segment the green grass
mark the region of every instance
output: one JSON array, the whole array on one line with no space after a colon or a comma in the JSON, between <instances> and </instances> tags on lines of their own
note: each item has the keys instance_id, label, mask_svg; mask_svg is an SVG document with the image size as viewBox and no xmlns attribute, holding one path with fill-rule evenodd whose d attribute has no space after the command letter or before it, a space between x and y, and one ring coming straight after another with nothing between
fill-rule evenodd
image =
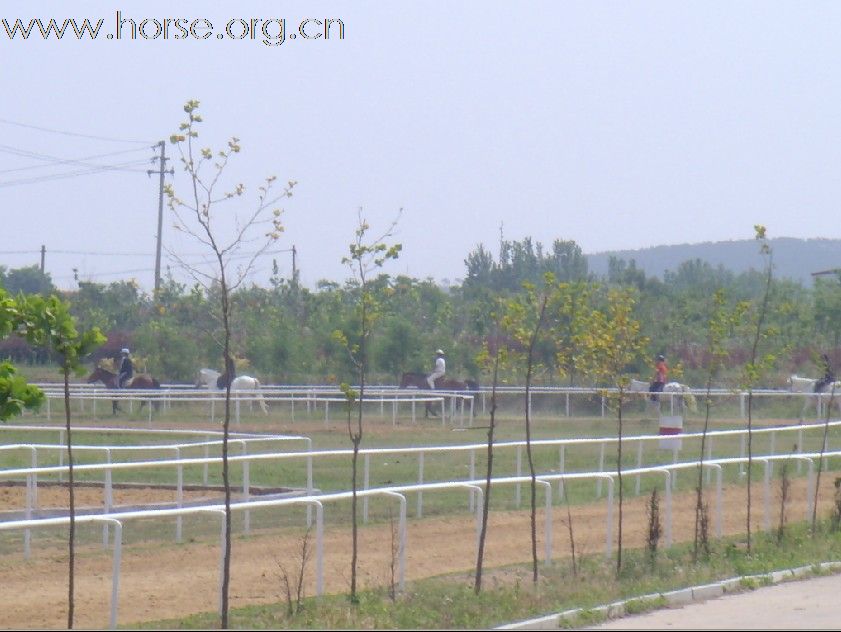
<instances>
[{"instance_id":1,"label":"green grass","mask_svg":"<svg viewBox=\"0 0 841 632\"><path fill-rule=\"evenodd\" d=\"M467 430L443 428L436 422L419 421L416 425L403 418L397 427L373 415L367 419L363 448L438 445L484 444L487 431L482 428ZM346 432L339 421L327 426L311 421L290 422L275 418L270 422L256 418L243 425L246 430L303 434L312 438L314 449L350 448ZM615 436L617 422L611 418L555 418L539 415L534 419L534 439L550 439ZM405 454L371 455L371 487L414 483L418 480L419 456ZM304 487L306 483L305 460L296 459L287 461L255 462L250 467L251 486ZM424 478L425 482L467 479L470 474L468 452L464 451L424 453ZM349 489L350 460L346 455L319 459L314 464L314 486L325 492ZM136 445L174 442L171 438L117 434L76 433L74 441L89 445ZM599 467L600 446L593 444L565 448L565 472L592 471ZM177 476L171 467L114 473L114 482L148 482L154 484L174 484ZM534 451L537 472L546 474L559 472L559 450L557 446L535 446ZM38 433L3 429L0 439L4 444L19 442L56 443L58 432ZM172 408L167 419L154 421L153 427L210 428L205 424L194 423L193 411ZM495 476L516 475L516 450L499 446L495 455ZM523 440L522 422L517 417L501 417L497 436L497 442ZM114 452L112 461L151 460L174 457L173 451ZM0 453L0 468L28 467L32 458L26 450ZM654 465L672 462L673 454L648 443L644 448L643 465ZM739 438L715 438L713 444L715 457L739 456ZM658 433L657 423L631 418L623 425L627 436ZM596 484L569 486L570 501L575 503L592 501ZM678 460L696 459L701 445L699 439L684 439ZM797 433L777 436L774 447L777 454L790 452L797 441ZM771 434L757 434L754 439L754 454L767 454L771 448ZM184 484L200 484L203 480L203 466L192 466L184 470ZM604 471L616 471L616 445L607 444L604 455ZM821 430L804 434L803 451L819 450ZM623 469L637 466L637 446L630 443L623 453ZM76 450L76 463L103 462L103 453ZM483 477L486 451L483 446L475 451L475 477ZM661 484L661 477L649 475L641 479L641 494ZM39 465L55 465L59 463L58 451L39 453ZM695 477L686 472L678 475L678 489L689 489L695 484ZM718 420L713 428L744 427L742 420ZM249 447L249 454L279 449L276 443ZM220 467L210 467L208 483L221 484ZM841 445L841 428L830 431L830 448ZM203 448L187 448L182 451L182 457L204 457ZM725 482L738 482L738 469L731 467L725 469ZM234 464L232 470L234 485L242 484L242 467ZM687 432L700 430L701 421L690 418L685 424ZM102 480L102 474L80 474L80 480ZM303 443L280 445L281 450L301 450ZM526 456L523 449L520 472L524 475L528 472ZM627 477L628 490L635 491L635 477ZM36 423L44 419L26 417L21 423ZM74 418L74 425L93 423L83 418ZM231 454L240 454L239 446L232 446ZM209 454L219 456L221 450L214 448ZM830 469L839 464L829 461Z\"/></svg>"},{"instance_id":2,"label":"green grass","mask_svg":"<svg viewBox=\"0 0 841 632\"><path fill-rule=\"evenodd\" d=\"M522 619L578 608L584 608L578 618L564 625L581 625L594 623L604 617L591 611L601 605L624 599L632 599L625 607L628 613L637 613L663 606L662 597L646 598L641 597L738 576L762 574L841 558L841 535L822 530L813 539L804 524L790 525L782 546L778 546L772 534L756 534L752 554L747 554L736 537L714 542L710 557L694 565L691 560L691 545L674 546L652 562L645 551L625 551L623 572L617 577L614 563L597 555L582 559L579 575L573 579L568 563L558 562L548 569L542 569L538 589L532 587L529 569L522 565L487 570L483 584L486 589L477 597L472 590L472 575L461 574L436 577L408 584L406 591L393 602L389 599L387 587L361 593L359 604L354 607L343 594L306 599L302 611L292 617L287 614L278 583L278 603L231 610L230 623L232 628L359 629L406 629L487 628ZM207 613L178 620L166 620L135 626L144 629L197 629L218 627L218 614ZM761 579L748 581L743 588L754 588L767 583Z\"/></svg>"},{"instance_id":3,"label":"green grass","mask_svg":"<svg viewBox=\"0 0 841 632\"><path fill-rule=\"evenodd\" d=\"M439 420L413 422L405 416L393 427L388 408L383 419L375 406L366 419L366 432L362 447L482 444L486 439L486 428L464 430L441 426ZM314 412L307 421L299 412L294 423L276 410L268 420L258 412L244 418L241 430L304 434L312 438L314 449L350 448L345 428L337 418L326 427ZM535 439L550 439L613 436L616 432L615 418L558 417L542 413L535 415L533 435ZM419 456L410 454L371 455L370 487L377 487L416 483L418 479ZM255 462L250 465L251 486L304 488L306 484L305 460ZM424 482L461 480L469 478L468 452L425 453ZM347 455L314 461L314 486L323 492L342 491L350 488L350 460ZM170 437L104 433L76 433L75 442L91 445L114 445L131 446L174 442ZM467 513L467 495L464 491L424 493L424 516ZM153 468L114 473L113 482L143 483L173 486L177 480L174 468ZM220 427L196 422L200 408L174 405L163 420L155 419L152 428L174 427L216 430ZM565 472L598 470L600 449L597 444L565 448ZM494 487L492 502L494 511L528 506L528 486L523 484L518 501L515 486ZM59 432L30 432L6 427L0 434L1 443L56 443ZM589 503L596 499L597 483L590 481L566 484L567 499L574 505ZM545 474L559 471L559 451L557 446L534 448L537 472ZM522 420L517 416L501 415L496 439L500 441L523 440ZM494 474L498 477L516 474L516 449L496 449ZM657 422L630 416L624 426L626 435L657 434ZM29 467L31 456L27 450L0 453L0 468ZM173 453L150 450L126 454L114 452L113 461L172 458ZM714 439L714 457L739 455L739 438ZM297 522L296 511L288 511L282 516L265 517L255 512L254 527L259 528L265 523L281 526ZM642 465L672 463L672 453L647 444ZM647 494L663 485L662 474L648 474L640 478L640 494ZM370 522L387 521L389 503L370 500ZM697 459L700 440L686 438L678 460ZM185 467L183 483L199 485L203 483L203 466ZM692 471L677 474L677 492L693 489L697 479ZM79 450L75 452L76 463L103 462L103 454ZM770 434L754 437L754 454L762 454L770 451ZM790 433L790 440L777 436L775 453L789 453L798 434ZM822 429L805 436L803 451L818 450ZM605 449L604 471L616 471L615 443ZM636 467L637 452L635 444L624 450L623 468ZM484 477L485 447L475 451L475 477ZM745 426L741 419L715 419L714 429ZM39 454L39 465L58 465L58 451ZM741 482L737 466L724 469L724 484ZM628 497L636 493L636 476L625 476L623 489ZM242 487L242 465L233 464L231 471L233 486ZM221 485L221 467L209 467L208 484ZM103 482L103 473L77 473L78 481ZM110 424L110 419L97 422L79 416L74 408L74 425ZM841 428L830 432L830 448L841 446ZM699 431L703 421L690 417L686 422L686 431ZM203 448L185 448L182 457L203 457ZM249 447L249 453L273 450L277 447L268 444ZM43 416L27 416L16 423L44 423ZM160 536L152 529L148 537L166 539L172 537L169 529L163 529ZM408 494L409 513L415 512L416 495ZM754 466L754 480L762 480L762 465ZM528 472L525 450L522 451L521 474ZM838 469L841 459L829 459L829 470ZM284 450L299 450L302 443L283 445ZM57 481L57 477L41 477L40 482ZM553 503L561 502L555 485ZM336 511L339 522L346 519L343 511ZM137 427L148 428L148 423L141 419ZM240 454L239 447L233 446L231 454ZM217 456L221 451L212 448L210 455ZM778 476L781 468L778 464L773 472ZM488 424L485 417L475 423ZM793 466L790 475L798 476ZM805 476L805 466L798 475Z\"/></svg>"}]
</instances>

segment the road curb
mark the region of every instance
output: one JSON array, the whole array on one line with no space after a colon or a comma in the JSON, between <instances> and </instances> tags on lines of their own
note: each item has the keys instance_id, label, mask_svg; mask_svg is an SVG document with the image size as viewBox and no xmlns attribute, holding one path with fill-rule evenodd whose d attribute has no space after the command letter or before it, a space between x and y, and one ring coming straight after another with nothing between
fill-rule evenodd
<instances>
[{"instance_id":1,"label":"road curb","mask_svg":"<svg viewBox=\"0 0 841 632\"><path fill-rule=\"evenodd\" d=\"M641 601L665 601L666 607L682 606L694 602L700 602L743 591L750 588L774 584L833 573L841 573L841 561L832 561L762 574L736 577L708 584L661 593L650 594L591 608L578 608L496 627L500 630L536 630L557 629L561 627L561 623L574 621L583 615L592 616L609 620L625 616L627 603Z\"/></svg>"}]
</instances>

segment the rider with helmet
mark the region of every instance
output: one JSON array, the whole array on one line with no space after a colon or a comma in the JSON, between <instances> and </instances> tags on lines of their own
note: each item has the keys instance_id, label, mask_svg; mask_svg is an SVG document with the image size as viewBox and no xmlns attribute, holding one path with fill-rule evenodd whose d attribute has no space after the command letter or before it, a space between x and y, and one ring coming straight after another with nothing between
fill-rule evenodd
<instances>
[{"instance_id":1,"label":"rider with helmet","mask_svg":"<svg viewBox=\"0 0 841 632\"><path fill-rule=\"evenodd\" d=\"M133 378L133 364L130 356L130 352L128 348L123 348L121 351L122 357L118 372L116 388L124 388L127 383Z\"/></svg>"},{"instance_id":2,"label":"rider with helmet","mask_svg":"<svg viewBox=\"0 0 841 632\"><path fill-rule=\"evenodd\" d=\"M431 390L435 388L435 381L445 375L446 365L444 357L445 355L442 349L438 349L436 352L436 358L433 372L427 376L427 381Z\"/></svg>"},{"instance_id":3,"label":"rider with helmet","mask_svg":"<svg viewBox=\"0 0 841 632\"><path fill-rule=\"evenodd\" d=\"M649 389L652 394L651 397L651 401L657 401L657 397L653 393L662 392L666 382L668 370L664 354L658 354L656 358L654 377Z\"/></svg>"},{"instance_id":4,"label":"rider with helmet","mask_svg":"<svg viewBox=\"0 0 841 632\"><path fill-rule=\"evenodd\" d=\"M821 364L823 371L823 377L816 381L814 388L814 392L817 393L821 392L829 385L835 381L835 377L828 354L824 353L821 357Z\"/></svg>"}]
</instances>

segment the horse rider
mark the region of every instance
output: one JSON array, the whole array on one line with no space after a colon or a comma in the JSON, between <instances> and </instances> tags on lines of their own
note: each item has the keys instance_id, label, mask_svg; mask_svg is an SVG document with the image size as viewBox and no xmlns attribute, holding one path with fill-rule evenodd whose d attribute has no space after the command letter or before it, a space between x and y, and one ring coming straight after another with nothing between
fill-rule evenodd
<instances>
[{"instance_id":1,"label":"horse rider","mask_svg":"<svg viewBox=\"0 0 841 632\"><path fill-rule=\"evenodd\" d=\"M668 370L664 354L658 354L656 358L654 377L649 389L652 394L651 397L651 401L657 401L657 396L653 393L662 392L666 382Z\"/></svg>"},{"instance_id":2,"label":"horse rider","mask_svg":"<svg viewBox=\"0 0 841 632\"><path fill-rule=\"evenodd\" d=\"M429 385L430 389L435 389L435 381L445 375L446 366L444 357L445 355L442 349L438 349L436 352L435 364L433 372L427 376L427 381Z\"/></svg>"},{"instance_id":3,"label":"horse rider","mask_svg":"<svg viewBox=\"0 0 841 632\"><path fill-rule=\"evenodd\" d=\"M825 353L821 355L821 363L824 373L823 377L817 380L814 387L814 392L817 393L821 392L829 385L833 383L836 379L832 369L831 362L827 354Z\"/></svg>"},{"instance_id":4,"label":"horse rider","mask_svg":"<svg viewBox=\"0 0 841 632\"><path fill-rule=\"evenodd\" d=\"M116 384L116 388L124 388L127 383L133 378L133 364L130 356L130 352L128 348L123 348L121 351L122 357L118 373Z\"/></svg>"}]
</instances>

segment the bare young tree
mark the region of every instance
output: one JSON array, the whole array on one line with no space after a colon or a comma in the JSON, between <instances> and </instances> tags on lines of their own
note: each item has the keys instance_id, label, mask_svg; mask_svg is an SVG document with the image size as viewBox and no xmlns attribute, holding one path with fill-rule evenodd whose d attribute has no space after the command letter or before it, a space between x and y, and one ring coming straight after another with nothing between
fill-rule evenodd
<instances>
[{"instance_id":1,"label":"bare young tree","mask_svg":"<svg viewBox=\"0 0 841 632\"><path fill-rule=\"evenodd\" d=\"M278 559L276 562L279 570L279 575L287 605L287 615L291 618L302 610L304 596L304 582L306 569L312 553L311 538L311 527L308 527L300 541L298 564L297 569L293 569L293 576L284 562Z\"/></svg>"},{"instance_id":2,"label":"bare young tree","mask_svg":"<svg viewBox=\"0 0 841 632\"><path fill-rule=\"evenodd\" d=\"M826 449L832 408L836 397L835 381L831 384L830 397L826 410L824 425L824 429L818 462L816 481L812 505L811 530L813 537L817 532L817 517L819 493L824 460L824 453Z\"/></svg>"},{"instance_id":3,"label":"bare young tree","mask_svg":"<svg viewBox=\"0 0 841 632\"><path fill-rule=\"evenodd\" d=\"M698 476L696 489L695 522L693 545L693 562L697 562L700 544L707 541L705 514L706 510L703 485L704 463L712 406L712 389L714 381L721 371L729 355L727 341L732 330L742 319L748 307L747 302L740 302L731 309L727 305L726 294L722 288L714 293L707 322L706 338L707 366L705 397L705 416L699 452Z\"/></svg>"},{"instance_id":4,"label":"bare young tree","mask_svg":"<svg viewBox=\"0 0 841 632\"><path fill-rule=\"evenodd\" d=\"M535 368L535 349L544 324L549 295L555 283L554 275L547 273L543 287L539 293L532 283L524 283L524 293L506 301L506 313L502 320L502 326L507 335L516 343L518 350L511 354L517 358L516 364L525 364L525 382L524 405L526 449L530 475L530 528L532 552L532 579L535 584L538 580L538 570L536 524L536 470L533 455L532 444L531 405L530 407L532 381Z\"/></svg>"},{"instance_id":5,"label":"bare young tree","mask_svg":"<svg viewBox=\"0 0 841 632\"><path fill-rule=\"evenodd\" d=\"M381 304L371 285L371 275L382 267L388 260L397 258L402 248L400 244L388 245L384 242L393 235L400 213L385 232L375 239L370 239L368 235L370 228L360 208L358 215L358 222L354 240L349 247L349 255L342 260L348 266L358 286L359 293L356 305L356 321L354 330L349 332L334 331L334 338L347 349L358 380L358 391L345 382L340 386L347 400L347 432L352 445L351 479L352 493L351 507L352 527L352 549L350 599L352 603L357 604L358 519L358 455L363 436L363 408L368 364L369 342L375 324L381 316ZM352 421L352 408L357 405L356 425Z\"/></svg>"},{"instance_id":6,"label":"bare young tree","mask_svg":"<svg viewBox=\"0 0 841 632\"><path fill-rule=\"evenodd\" d=\"M257 191L256 202L246 202L246 188L244 184L223 185L222 181L230 162L242 149L236 136L229 139L225 148L216 152L207 147L199 147L199 125L203 120L198 111L199 101L191 100L183 106L188 118L170 138L178 153L183 170L189 180L185 197L178 196L174 187L169 184L165 189L175 220L174 228L193 239L207 249L212 262L209 271L189 263L176 252L169 250L170 256L208 291L215 285L220 303L211 305L214 317L221 326L221 338L215 337L223 357L228 380L226 385L222 451L223 465L222 470L225 493L225 545L221 615L221 626L227 629L231 554L231 494L228 461L228 446L231 412L231 379L234 362L231 347L231 327L233 312L232 294L251 273L256 262L280 236L283 230L280 218L282 211L277 205L282 199L291 197L295 181L290 180L280 191L275 191L275 176L267 177Z\"/></svg>"},{"instance_id":7,"label":"bare young tree","mask_svg":"<svg viewBox=\"0 0 841 632\"><path fill-rule=\"evenodd\" d=\"M490 417L487 436L487 454L485 488L485 492L483 496L482 519L478 545L478 549L474 585L474 591L477 596L481 591L485 548L488 525L489 510L494 460L494 438L496 425L497 391L500 365L504 351L501 347L499 331L499 318L503 305L500 300L499 309L492 314L495 322L492 336L486 342L483 349L478 358L478 363L491 372L492 378L490 405Z\"/></svg>"},{"instance_id":8,"label":"bare young tree","mask_svg":"<svg viewBox=\"0 0 841 632\"><path fill-rule=\"evenodd\" d=\"M752 444L753 434L753 411L754 389L760 378L777 359L769 350L762 354L762 345L767 343L775 334L775 329L767 325L772 291L773 269L772 251L766 236L766 227L755 224L756 241L760 242L760 253L766 260L763 291L761 299L748 323L750 340L750 356L743 369L742 386L748 391L747 404L747 492L746 523L747 551L751 552L752 536L751 530L752 500L751 486L752 482L753 448Z\"/></svg>"}]
</instances>

